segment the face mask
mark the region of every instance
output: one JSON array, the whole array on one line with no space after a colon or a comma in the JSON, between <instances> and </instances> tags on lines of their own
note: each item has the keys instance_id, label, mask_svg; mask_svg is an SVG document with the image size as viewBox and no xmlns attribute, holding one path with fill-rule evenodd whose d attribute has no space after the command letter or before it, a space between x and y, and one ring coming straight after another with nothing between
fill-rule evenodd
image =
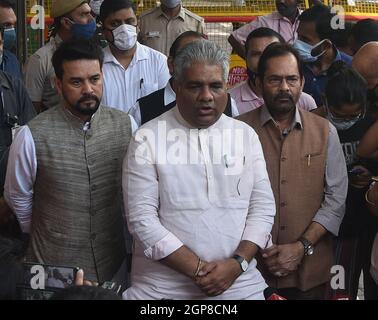
<instances>
[{"instance_id":1,"label":"face mask","mask_svg":"<svg viewBox=\"0 0 378 320\"><path fill-rule=\"evenodd\" d=\"M91 8L93 12L96 16L99 16L100 15L100 11L101 5L103 1L104 0L91 0L89 3L89 5Z\"/></svg>"},{"instance_id":2,"label":"face mask","mask_svg":"<svg viewBox=\"0 0 378 320\"><path fill-rule=\"evenodd\" d=\"M8 50L12 49L15 46L16 42L16 33L15 28L4 29L4 48Z\"/></svg>"},{"instance_id":3,"label":"face mask","mask_svg":"<svg viewBox=\"0 0 378 320\"><path fill-rule=\"evenodd\" d=\"M136 27L128 24L123 24L118 27L112 31L114 39L113 43L116 48L122 51L126 51L132 49L135 45L137 41L137 31Z\"/></svg>"},{"instance_id":4,"label":"face mask","mask_svg":"<svg viewBox=\"0 0 378 320\"><path fill-rule=\"evenodd\" d=\"M247 70L247 74L249 78L249 79L253 84L254 86L255 84L256 79L257 77L257 73L256 73L250 69L248 67Z\"/></svg>"},{"instance_id":5,"label":"face mask","mask_svg":"<svg viewBox=\"0 0 378 320\"><path fill-rule=\"evenodd\" d=\"M309 44L305 42L300 40L296 40L293 45L293 46L298 52L303 62L314 62L318 60L318 58L324 54L325 50L318 55L317 56L313 56L312 57L311 52L318 44L312 46Z\"/></svg>"},{"instance_id":6,"label":"face mask","mask_svg":"<svg viewBox=\"0 0 378 320\"><path fill-rule=\"evenodd\" d=\"M92 21L86 24L83 24L73 23L71 31L75 37L88 39L92 38L95 33L96 29L96 24L95 20L92 20Z\"/></svg>"},{"instance_id":7,"label":"face mask","mask_svg":"<svg viewBox=\"0 0 378 320\"><path fill-rule=\"evenodd\" d=\"M340 118L335 117L329 110L327 106L326 108L327 112L327 117L329 121L333 124L338 131L342 131L347 130L354 126L357 122L363 118L364 118L365 113L364 112L352 119L347 120Z\"/></svg>"},{"instance_id":8,"label":"face mask","mask_svg":"<svg viewBox=\"0 0 378 320\"><path fill-rule=\"evenodd\" d=\"M361 118L357 118L350 120L336 120L331 117L328 117L329 121L333 124L338 131L342 131L347 130L354 126L360 119Z\"/></svg>"},{"instance_id":9,"label":"face mask","mask_svg":"<svg viewBox=\"0 0 378 320\"><path fill-rule=\"evenodd\" d=\"M181 0L161 0L161 4L162 4L168 8L174 8L181 4Z\"/></svg>"}]
</instances>

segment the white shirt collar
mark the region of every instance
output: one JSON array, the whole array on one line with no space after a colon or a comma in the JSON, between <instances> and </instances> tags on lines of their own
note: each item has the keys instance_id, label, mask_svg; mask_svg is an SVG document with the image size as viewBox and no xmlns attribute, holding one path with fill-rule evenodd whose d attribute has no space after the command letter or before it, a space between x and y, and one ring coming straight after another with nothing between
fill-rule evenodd
<instances>
[{"instance_id":1,"label":"white shirt collar","mask_svg":"<svg viewBox=\"0 0 378 320\"><path fill-rule=\"evenodd\" d=\"M134 56L129 66L133 65L139 61L148 59L148 54L146 50L144 45L141 45L138 41L136 45L137 47ZM123 69L123 67L115 57L112 53L109 46L108 46L102 50L104 50L104 64L109 63L113 63L122 67Z\"/></svg>"}]
</instances>

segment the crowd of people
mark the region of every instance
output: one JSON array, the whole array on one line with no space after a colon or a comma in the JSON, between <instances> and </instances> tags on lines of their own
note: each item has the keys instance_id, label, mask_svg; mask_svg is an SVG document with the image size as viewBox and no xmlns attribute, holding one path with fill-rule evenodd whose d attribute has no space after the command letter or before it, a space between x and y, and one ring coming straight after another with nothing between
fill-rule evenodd
<instances>
[{"instance_id":1,"label":"crowd of people","mask_svg":"<svg viewBox=\"0 0 378 320\"><path fill-rule=\"evenodd\" d=\"M110 281L122 286L122 299L178 299L261 300L268 286L289 300L356 299L362 270L365 299L378 299L378 103L378 21L369 18L349 25L347 30L332 28L333 12L319 1L313 1L311 8L301 11L299 0L275 0L277 11L257 19L234 31L228 39L234 51L246 60L248 80L228 89L229 55L207 37L204 19L184 8L181 0L160 0L161 4L137 17L134 2L129 0L53 0L51 13L54 23L49 42L34 53L22 69L14 54L16 18L11 0L0 0L1 101L0 170L0 299L18 299L17 287L22 282L23 262L49 265L55 278L61 266L81 268L74 286L59 290L52 299L116 299L120 297L97 286ZM333 266L342 267L344 279L335 286Z\"/></svg>"}]
</instances>

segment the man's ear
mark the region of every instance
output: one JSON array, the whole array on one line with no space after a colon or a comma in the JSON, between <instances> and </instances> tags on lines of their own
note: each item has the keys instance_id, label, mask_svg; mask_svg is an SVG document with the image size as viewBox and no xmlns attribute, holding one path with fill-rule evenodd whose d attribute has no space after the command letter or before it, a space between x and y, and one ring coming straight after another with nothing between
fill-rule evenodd
<instances>
[{"instance_id":1,"label":"man's ear","mask_svg":"<svg viewBox=\"0 0 378 320\"><path fill-rule=\"evenodd\" d=\"M61 26L65 29L67 30L71 30L72 23L67 19L69 18L63 17L60 20Z\"/></svg>"},{"instance_id":2,"label":"man's ear","mask_svg":"<svg viewBox=\"0 0 378 320\"><path fill-rule=\"evenodd\" d=\"M55 77L54 82L55 82L55 86L59 94L62 96L62 81L57 77Z\"/></svg>"},{"instance_id":3,"label":"man's ear","mask_svg":"<svg viewBox=\"0 0 378 320\"><path fill-rule=\"evenodd\" d=\"M263 84L260 77L258 76L256 76L255 82L256 86L261 93L263 90Z\"/></svg>"},{"instance_id":4,"label":"man's ear","mask_svg":"<svg viewBox=\"0 0 378 320\"><path fill-rule=\"evenodd\" d=\"M174 58L170 56L167 58L167 62L170 75L173 76L174 72L173 59Z\"/></svg>"},{"instance_id":5,"label":"man's ear","mask_svg":"<svg viewBox=\"0 0 378 320\"><path fill-rule=\"evenodd\" d=\"M171 85L172 88L175 93L177 93L179 89L179 86L177 82L174 78L172 78Z\"/></svg>"},{"instance_id":6,"label":"man's ear","mask_svg":"<svg viewBox=\"0 0 378 320\"><path fill-rule=\"evenodd\" d=\"M301 81L301 90L303 93L303 89L305 84L305 78L306 77L302 76Z\"/></svg>"}]
</instances>

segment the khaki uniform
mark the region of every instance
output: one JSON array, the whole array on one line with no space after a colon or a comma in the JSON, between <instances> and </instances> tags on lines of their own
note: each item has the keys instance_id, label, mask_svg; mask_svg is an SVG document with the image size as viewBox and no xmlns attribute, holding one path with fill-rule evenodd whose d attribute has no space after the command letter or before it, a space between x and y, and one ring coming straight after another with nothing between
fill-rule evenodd
<instances>
[{"instance_id":1,"label":"khaki uniform","mask_svg":"<svg viewBox=\"0 0 378 320\"><path fill-rule=\"evenodd\" d=\"M181 34L186 31L194 31L205 34L205 23L203 18L182 7L180 12L177 16L170 20L163 12L160 7L158 7L142 13L139 19L140 34L139 35L139 42L163 53L168 56L170 48L175 39Z\"/></svg>"},{"instance_id":2,"label":"khaki uniform","mask_svg":"<svg viewBox=\"0 0 378 320\"><path fill-rule=\"evenodd\" d=\"M58 106L60 104L61 100L60 96L55 86L55 72L52 63L52 58L58 46L62 43L62 39L58 35L52 38L51 38L49 42L30 57L26 67L25 78L25 85L32 102L42 102L43 106L47 109Z\"/></svg>"}]
</instances>

